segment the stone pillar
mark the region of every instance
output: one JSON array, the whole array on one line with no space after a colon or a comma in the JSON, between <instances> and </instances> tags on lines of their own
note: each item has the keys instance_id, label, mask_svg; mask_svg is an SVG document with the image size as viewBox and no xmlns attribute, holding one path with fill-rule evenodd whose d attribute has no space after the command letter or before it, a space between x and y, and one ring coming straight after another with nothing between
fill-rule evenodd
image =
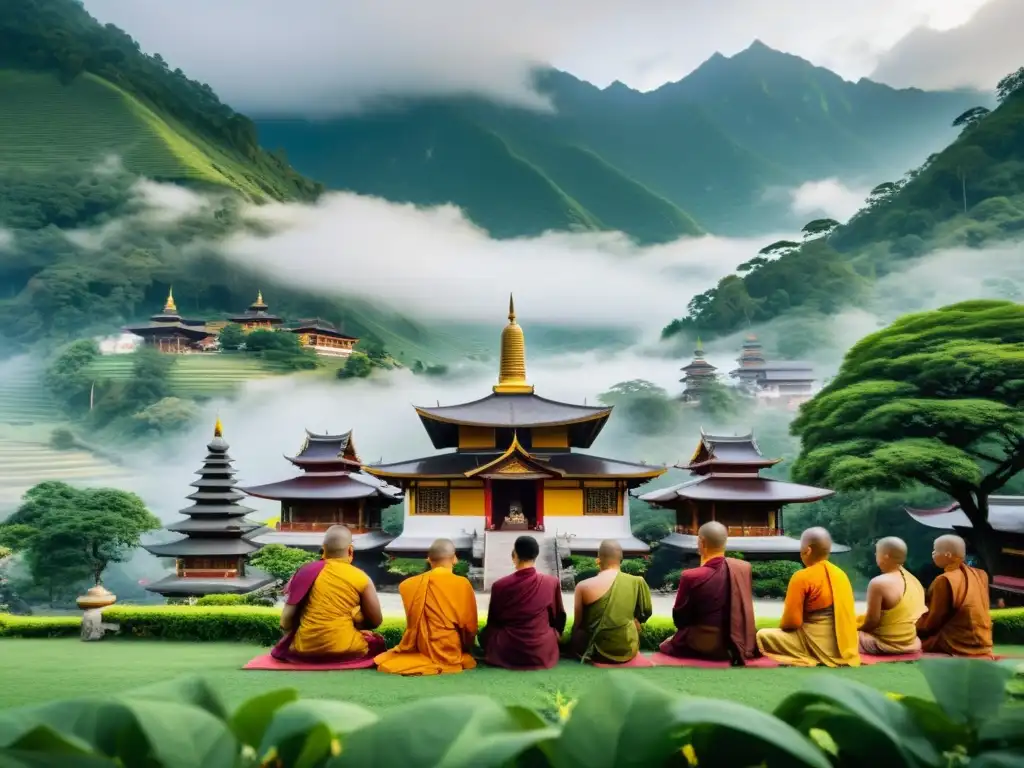
<instances>
[{"instance_id":1,"label":"stone pillar","mask_svg":"<svg viewBox=\"0 0 1024 768\"><path fill-rule=\"evenodd\" d=\"M116 602L116 596L108 591L101 584L88 589L85 595L79 596L76 601L79 607L84 610L81 633L81 641L92 641L101 640L107 631L115 632L120 628L115 624L104 623L102 619L102 610Z\"/></svg>"}]
</instances>

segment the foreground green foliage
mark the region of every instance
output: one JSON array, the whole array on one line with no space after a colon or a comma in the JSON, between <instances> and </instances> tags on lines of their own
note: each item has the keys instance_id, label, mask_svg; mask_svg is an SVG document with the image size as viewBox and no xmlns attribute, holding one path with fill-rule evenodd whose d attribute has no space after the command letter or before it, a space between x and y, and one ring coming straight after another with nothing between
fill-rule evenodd
<instances>
[{"instance_id":1,"label":"foreground green foliage","mask_svg":"<svg viewBox=\"0 0 1024 768\"><path fill-rule=\"evenodd\" d=\"M856 766L871 763L918 768L946 766L959 759L974 765L1008 765L1024 756L1022 710L1006 706L1006 689L1013 670L993 663L951 659L920 664L935 701L907 696L895 701L873 689L828 673L817 675L813 684L785 699L771 715L727 701L674 696L639 678L610 674L601 686L575 701L557 692L546 711L502 705L487 697L467 696L427 699L381 713L333 700L301 700L292 688L265 692L230 712L213 688L200 679L190 678L140 689L114 698L64 701L0 713L0 745L13 765L107 765L190 768L232 766L385 766L428 767L541 766L593 768L628 766Z\"/></svg>"},{"instance_id":2,"label":"foreground green foliage","mask_svg":"<svg viewBox=\"0 0 1024 768\"><path fill-rule=\"evenodd\" d=\"M1024 468L1024 306L1013 302L974 301L903 317L888 328L865 337L849 351L837 376L812 400L803 406L791 430L801 438L801 454L791 470L796 481L846 490L908 488L920 483L956 500L970 520L978 538L979 555L991 567L998 552L988 521L988 499Z\"/></svg>"}]
</instances>

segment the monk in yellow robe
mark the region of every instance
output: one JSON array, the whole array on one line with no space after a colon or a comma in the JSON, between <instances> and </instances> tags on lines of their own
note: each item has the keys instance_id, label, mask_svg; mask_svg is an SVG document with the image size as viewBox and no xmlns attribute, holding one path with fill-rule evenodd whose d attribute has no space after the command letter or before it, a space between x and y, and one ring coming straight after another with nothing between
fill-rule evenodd
<instances>
[{"instance_id":1,"label":"monk in yellow robe","mask_svg":"<svg viewBox=\"0 0 1024 768\"><path fill-rule=\"evenodd\" d=\"M599 546L598 556L599 574L576 585L573 626L570 641L570 654L584 661L607 663L627 663L638 655L641 625L651 617L653 610L649 587L643 578L622 573L620 568L623 557L621 545L616 540L604 540Z\"/></svg>"},{"instance_id":2,"label":"monk in yellow robe","mask_svg":"<svg viewBox=\"0 0 1024 768\"><path fill-rule=\"evenodd\" d=\"M917 628L924 652L973 657L991 657L993 650L993 641L988 576L984 571L965 565L966 545L961 536L945 535L936 539L933 548L933 563L944 571L933 582L927 592L927 611L918 621Z\"/></svg>"},{"instance_id":3,"label":"monk in yellow robe","mask_svg":"<svg viewBox=\"0 0 1024 768\"><path fill-rule=\"evenodd\" d=\"M438 538L430 547L427 558L430 569L426 573L406 579L399 586L407 621L407 627L398 646L377 656L375 660L380 672L410 676L418 676L457 673L477 666L471 654L479 626L475 593L469 580L452 572L457 560L453 541Z\"/></svg>"},{"instance_id":4,"label":"monk in yellow robe","mask_svg":"<svg viewBox=\"0 0 1024 768\"><path fill-rule=\"evenodd\" d=\"M828 561L832 545L831 535L823 528L811 528L802 533L800 557L806 567L792 576L787 589L783 614L779 629L762 629L757 632L756 639L760 652L782 664L794 666L859 666L857 623L852 585L844 572Z\"/></svg>"},{"instance_id":5,"label":"monk in yellow robe","mask_svg":"<svg viewBox=\"0 0 1024 768\"><path fill-rule=\"evenodd\" d=\"M917 635L916 622L926 611L924 588L916 578L903 567L907 556L907 547L904 541L896 537L885 537L876 543L876 561L881 573L870 581L867 591L867 607L865 615L858 617L859 648L861 653L876 655L893 655L917 653L921 651L921 642Z\"/></svg>"},{"instance_id":6,"label":"monk in yellow robe","mask_svg":"<svg viewBox=\"0 0 1024 768\"><path fill-rule=\"evenodd\" d=\"M384 637L369 631L381 625L382 615L378 597L373 584L366 574L352 564L354 553L351 530L343 525L335 525L326 530L323 545L323 559L300 567L286 589L286 603L282 611L281 627L287 633L272 651L272 656L281 661L308 663L350 661L376 656L385 649Z\"/></svg>"}]
</instances>

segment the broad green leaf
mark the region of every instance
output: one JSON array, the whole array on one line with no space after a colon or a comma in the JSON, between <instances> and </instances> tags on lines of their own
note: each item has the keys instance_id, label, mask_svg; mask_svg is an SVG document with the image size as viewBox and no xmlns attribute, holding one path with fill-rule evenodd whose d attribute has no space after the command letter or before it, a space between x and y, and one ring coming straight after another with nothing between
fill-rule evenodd
<instances>
[{"instance_id":1,"label":"broad green leaf","mask_svg":"<svg viewBox=\"0 0 1024 768\"><path fill-rule=\"evenodd\" d=\"M231 717L230 725L237 738L243 743L255 748L260 746L264 735L275 714L281 707L298 699L297 692L293 689L281 689L268 692L250 699L242 704Z\"/></svg>"},{"instance_id":2,"label":"broad green leaf","mask_svg":"<svg viewBox=\"0 0 1024 768\"><path fill-rule=\"evenodd\" d=\"M184 677L170 681L134 689L126 693L123 698L130 699L142 699L193 705L206 711L221 720L228 720L228 712L220 697L204 679L197 677Z\"/></svg>"},{"instance_id":3,"label":"broad green leaf","mask_svg":"<svg viewBox=\"0 0 1024 768\"><path fill-rule=\"evenodd\" d=\"M495 768L508 765L521 755L558 735L557 728L542 727L540 720L526 717L520 709L513 713L489 698L474 696L460 696L425 700L390 710L374 725L355 731L341 741L341 754L330 762L330 766L352 766L356 768L391 768L396 765L405 768Z\"/></svg>"},{"instance_id":4,"label":"broad green leaf","mask_svg":"<svg viewBox=\"0 0 1024 768\"><path fill-rule=\"evenodd\" d=\"M700 766L713 768L760 764L830 768L831 762L820 749L799 731L768 714L733 702L695 698L688 698L677 702L672 708L678 734L688 730Z\"/></svg>"},{"instance_id":5,"label":"broad green leaf","mask_svg":"<svg viewBox=\"0 0 1024 768\"><path fill-rule=\"evenodd\" d=\"M899 704L909 711L915 722L922 731L940 751L950 751L973 742L973 731L965 723L952 721L946 711L936 702L909 696L900 699Z\"/></svg>"},{"instance_id":6,"label":"broad green leaf","mask_svg":"<svg viewBox=\"0 0 1024 768\"><path fill-rule=\"evenodd\" d=\"M1007 708L995 717L981 724L978 734L979 743L1003 747L1024 748L1024 706L1017 705Z\"/></svg>"},{"instance_id":7,"label":"broad green leaf","mask_svg":"<svg viewBox=\"0 0 1024 768\"><path fill-rule=\"evenodd\" d=\"M136 700L126 702L147 742L154 758L162 768L218 768L234 765L240 752L240 744L231 731L227 723L200 707L170 702ZM131 764L135 764L133 755Z\"/></svg>"},{"instance_id":8,"label":"broad green leaf","mask_svg":"<svg viewBox=\"0 0 1024 768\"><path fill-rule=\"evenodd\" d=\"M378 719L376 714L360 706L332 700L299 700L284 704L274 712L272 719L265 729L257 751L258 760L263 761L271 751L286 765L297 765L300 757L305 761L312 760L314 751L319 750L319 759L323 759L330 754L330 746L333 739L373 725Z\"/></svg>"},{"instance_id":9,"label":"broad green leaf","mask_svg":"<svg viewBox=\"0 0 1024 768\"><path fill-rule=\"evenodd\" d=\"M25 733L10 745L11 749L36 753L63 754L69 755L76 754L93 755L94 751L90 744L71 734L64 734L47 725L39 725Z\"/></svg>"},{"instance_id":10,"label":"broad green leaf","mask_svg":"<svg viewBox=\"0 0 1024 768\"><path fill-rule=\"evenodd\" d=\"M981 660L950 658L946 659L925 659L920 662L920 668L937 702L953 721L975 728L995 715L1006 700L1006 685L1013 676L1013 670L1005 666Z\"/></svg>"},{"instance_id":11,"label":"broad green leaf","mask_svg":"<svg viewBox=\"0 0 1024 768\"><path fill-rule=\"evenodd\" d=\"M835 676L817 675L807 689L790 695L775 709L774 716L804 732L811 727L818 727L828 731L842 752L857 752L870 740L875 746L875 761L890 760L892 765L903 763L912 764L912 758L932 766L939 758L938 752L917 726L909 710L877 691L861 684ZM853 717L835 717L832 725L823 724L822 718L833 718L828 713L829 709L837 709ZM823 714L811 716L816 705L824 705Z\"/></svg>"},{"instance_id":12,"label":"broad green leaf","mask_svg":"<svg viewBox=\"0 0 1024 768\"><path fill-rule=\"evenodd\" d=\"M126 766L131 766L131 755L138 755L139 764L149 749L133 715L124 704L114 701L86 698L53 702L25 709L0 713L0 747L11 745L27 733L40 726L45 726L58 733L65 739L75 739L90 746L97 753L111 757L123 756L127 759Z\"/></svg>"},{"instance_id":13,"label":"broad green leaf","mask_svg":"<svg viewBox=\"0 0 1024 768\"><path fill-rule=\"evenodd\" d=\"M0 768L117 768L117 764L108 758L87 755L51 754L20 750L0 749Z\"/></svg>"},{"instance_id":14,"label":"broad green leaf","mask_svg":"<svg viewBox=\"0 0 1024 768\"><path fill-rule=\"evenodd\" d=\"M1020 768L1024 763L1024 751L1018 750L1003 750L1001 751L987 752L972 758L968 764L967 768Z\"/></svg>"}]
</instances>

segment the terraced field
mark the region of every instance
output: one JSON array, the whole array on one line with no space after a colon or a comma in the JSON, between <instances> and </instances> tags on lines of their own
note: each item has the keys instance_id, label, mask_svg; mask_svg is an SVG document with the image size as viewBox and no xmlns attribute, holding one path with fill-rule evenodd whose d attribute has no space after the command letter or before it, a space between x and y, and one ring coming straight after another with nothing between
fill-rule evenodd
<instances>
[{"instance_id":1,"label":"terraced field","mask_svg":"<svg viewBox=\"0 0 1024 768\"><path fill-rule=\"evenodd\" d=\"M265 197L267 179L259 179L236 158L169 118L163 117L134 97L111 83L90 74L81 75L68 85L62 85L53 74L0 69L0 168L13 167L36 171L57 169L76 162L101 162L112 156L118 158L128 170L153 179L203 182L232 187L254 197Z\"/></svg>"},{"instance_id":2,"label":"terraced field","mask_svg":"<svg viewBox=\"0 0 1024 768\"><path fill-rule=\"evenodd\" d=\"M280 372L264 365L258 360L235 354L196 354L177 356L170 373L170 384L175 395L187 397L211 397L230 394L247 381L262 379L281 374ZM133 363L132 355L108 355L97 359L88 370L98 379L125 380L131 376Z\"/></svg>"},{"instance_id":3,"label":"terraced field","mask_svg":"<svg viewBox=\"0 0 1024 768\"><path fill-rule=\"evenodd\" d=\"M126 475L125 469L84 450L58 451L49 446L51 431L64 425L59 420L60 416L49 393L41 384L41 367L26 357L3 363L0 373L0 519L17 505L25 491L43 480L58 480L84 485L117 485Z\"/></svg>"}]
</instances>

